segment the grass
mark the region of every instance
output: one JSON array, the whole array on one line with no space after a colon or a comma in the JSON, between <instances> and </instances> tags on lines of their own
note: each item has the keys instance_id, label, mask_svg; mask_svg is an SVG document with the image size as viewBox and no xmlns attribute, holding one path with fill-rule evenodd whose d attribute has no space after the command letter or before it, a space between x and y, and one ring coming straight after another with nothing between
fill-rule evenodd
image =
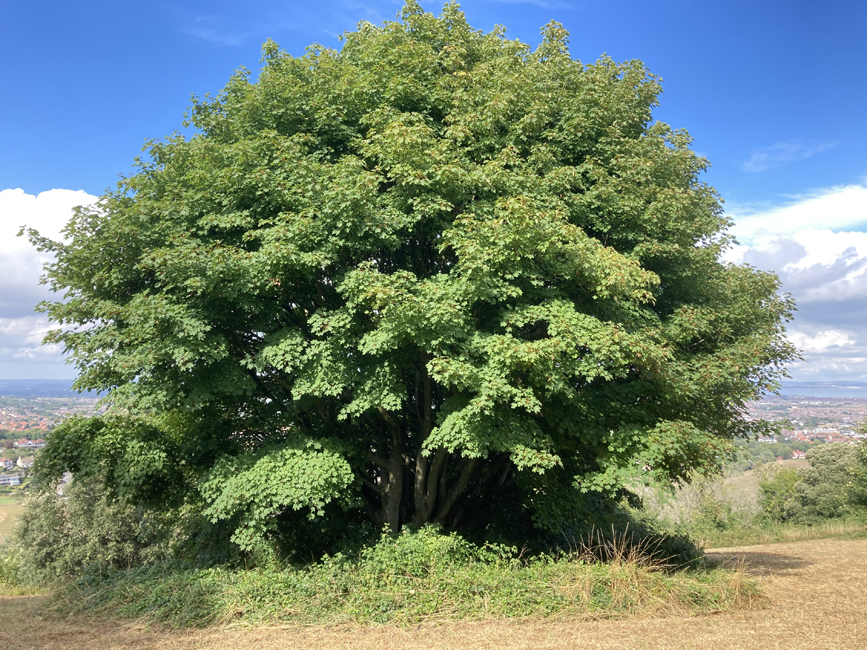
<instances>
[{"instance_id":1,"label":"grass","mask_svg":"<svg viewBox=\"0 0 867 650\"><path fill-rule=\"evenodd\" d=\"M79 650L83 648L122 648L129 650L278 650L301 647L307 650L365 649L416 650L456 650L490 648L501 650L574 650L619 650L623 648L666 650L709 648L716 650L752 650L759 648L862 650L867 647L867 609L863 605L863 594L867 592L867 541L838 539L758 547L739 552L711 552L712 557L735 558L745 555L767 598L763 607L691 617L640 616L626 619L618 617L539 617L520 620L510 619L462 620L410 626L380 625L278 625L250 626L246 624L175 630L145 621L81 616L61 617L46 615L47 597L0 599L0 646L24 650ZM807 615L803 603L810 603Z\"/></svg>"},{"instance_id":2,"label":"grass","mask_svg":"<svg viewBox=\"0 0 867 650\"><path fill-rule=\"evenodd\" d=\"M695 536L704 548L719 548L824 539L842 538L847 539L858 539L867 538L867 524L862 520L830 520L811 526L789 523L768 523L704 532Z\"/></svg>"},{"instance_id":3,"label":"grass","mask_svg":"<svg viewBox=\"0 0 867 650\"><path fill-rule=\"evenodd\" d=\"M0 506L0 543L10 536L16 522L24 506L13 504L4 504Z\"/></svg>"},{"instance_id":4,"label":"grass","mask_svg":"<svg viewBox=\"0 0 867 650\"><path fill-rule=\"evenodd\" d=\"M18 505L22 503L22 498L15 496L4 495L0 495L0 506L9 505Z\"/></svg>"},{"instance_id":5,"label":"grass","mask_svg":"<svg viewBox=\"0 0 867 650\"><path fill-rule=\"evenodd\" d=\"M703 567L674 571L653 555L615 543L602 550L610 562L597 562L600 549L586 546L560 558L545 557L525 560L506 548L473 547L461 539L425 530L384 539L352 560L338 556L307 567L236 570L221 568L193 571L166 571L165 566L89 577L67 585L56 592L50 610L65 617L92 614L160 622L175 628L229 623L315 625L342 623L371 624L394 623L403 625L460 619L525 618L571 616L607 617L634 614L690 615L749 607L762 600L755 583L741 570Z\"/></svg>"}]
</instances>

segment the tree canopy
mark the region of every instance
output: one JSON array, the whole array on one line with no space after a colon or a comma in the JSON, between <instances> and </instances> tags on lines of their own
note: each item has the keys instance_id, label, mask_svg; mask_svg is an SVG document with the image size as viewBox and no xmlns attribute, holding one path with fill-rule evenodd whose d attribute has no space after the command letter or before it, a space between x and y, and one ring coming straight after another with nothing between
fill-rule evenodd
<instances>
[{"instance_id":1,"label":"tree canopy","mask_svg":"<svg viewBox=\"0 0 867 650\"><path fill-rule=\"evenodd\" d=\"M65 298L41 306L58 327L46 340L64 346L79 371L77 388L106 391L112 408L104 418L70 420L51 434L41 472L104 475L110 489L130 498L165 504L198 501L207 517L226 524L244 549L271 535L303 536L316 525L365 519L396 530L406 522L483 529L500 516L523 517L545 530L559 530L579 516L588 494L611 494L638 481L683 480L693 471L713 471L729 455L730 441L751 431L744 404L773 386L796 353L783 336L794 305L773 274L719 261L732 239L716 192L699 178L708 163L691 150L688 133L651 120L662 86L639 61L581 63L570 56L565 28L552 21L537 48L507 37L501 27L487 34L470 28L456 3L434 17L409 0L396 21L346 32L340 51L315 45L296 58L266 41L258 80L239 70L219 95L194 100L188 119L196 134L151 142L135 171L91 209L78 209L59 243L29 233L36 246L57 255L44 280Z\"/></svg>"}]
</instances>

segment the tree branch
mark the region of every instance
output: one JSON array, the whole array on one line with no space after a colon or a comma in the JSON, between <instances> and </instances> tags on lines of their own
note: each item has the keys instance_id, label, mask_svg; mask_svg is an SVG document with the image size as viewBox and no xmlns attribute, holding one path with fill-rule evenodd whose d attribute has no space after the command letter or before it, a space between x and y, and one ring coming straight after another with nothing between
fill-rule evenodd
<instances>
[{"instance_id":1,"label":"tree branch","mask_svg":"<svg viewBox=\"0 0 867 650\"><path fill-rule=\"evenodd\" d=\"M367 456L368 460L383 469L387 469L389 466L389 462L377 455L372 451L368 451Z\"/></svg>"},{"instance_id":2,"label":"tree branch","mask_svg":"<svg viewBox=\"0 0 867 650\"><path fill-rule=\"evenodd\" d=\"M473 458L468 461L458 481L453 487L435 520L438 523L443 523L449 512L465 489L469 481L470 476L478 461L478 458Z\"/></svg>"}]
</instances>

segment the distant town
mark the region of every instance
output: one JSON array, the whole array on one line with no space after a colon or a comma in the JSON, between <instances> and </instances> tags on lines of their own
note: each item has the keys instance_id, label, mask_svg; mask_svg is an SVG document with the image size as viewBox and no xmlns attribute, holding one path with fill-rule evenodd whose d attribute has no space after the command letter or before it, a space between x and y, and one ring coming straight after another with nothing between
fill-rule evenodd
<instances>
[{"instance_id":1,"label":"distant town","mask_svg":"<svg viewBox=\"0 0 867 650\"><path fill-rule=\"evenodd\" d=\"M78 414L92 415L98 412L98 398L74 395L67 397L19 396L0 396L0 489L17 488L26 484L28 472L32 467L40 449L46 446L46 438L57 424L70 416ZM64 477L64 484L69 478Z\"/></svg>"},{"instance_id":2,"label":"distant town","mask_svg":"<svg viewBox=\"0 0 867 650\"><path fill-rule=\"evenodd\" d=\"M808 442L843 442L854 443L867 437L857 426L867 418L867 398L820 398L805 396L772 396L750 404L750 416L755 419L760 419L781 423L779 438L787 441ZM759 442L776 442L774 437L760 437Z\"/></svg>"},{"instance_id":3,"label":"distant town","mask_svg":"<svg viewBox=\"0 0 867 650\"><path fill-rule=\"evenodd\" d=\"M771 396L749 405L750 418L780 423L780 435L757 438L759 443L803 443L800 448L792 448L791 459L803 459L810 444L836 442L855 443L867 436L859 431L858 424L867 418L867 398L820 398L805 396ZM18 396L0 396L0 488L13 488L24 484L27 474L50 432L58 423L74 414L93 415L99 411L98 398L76 395L67 397Z\"/></svg>"},{"instance_id":4,"label":"distant town","mask_svg":"<svg viewBox=\"0 0 867 650\"><path fill-rule=\"evenodd\" d=\"M94 397L71 396L67 397L20 397L0 396L0 431L13 432L21 432L28 438L32 438L36 432L48 432L59 422L72 415L79 414L94 414L98 407L98 399Z\"/></svg>"}]
</instances>

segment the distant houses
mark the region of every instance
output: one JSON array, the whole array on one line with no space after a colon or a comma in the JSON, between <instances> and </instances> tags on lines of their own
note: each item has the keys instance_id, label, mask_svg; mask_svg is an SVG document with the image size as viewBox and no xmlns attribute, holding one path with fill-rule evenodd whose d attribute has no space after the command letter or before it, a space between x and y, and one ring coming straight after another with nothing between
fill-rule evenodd
<instances>
[{"instance_id":1,"label":"distant houses","mask_svg":"<svg viewBox=\"0 0 867 650\"><path fill-rule=\"evenodd\" d=\"M16 486L20 485L22 476L24 476L20 473L13 473L11 474L0 474L0 487L7 487Z\"/></svg>"},{"instance_id":2,"label":"distant houses","mask_svg":"<svg viewBox=\"0 0 867 650\"><path fill-rule=\"evenodd\" d=\"M837 428L827 427L819 427L811 429L798 429L794 430L782 429L781 434L784 439L788 441L805 442L824 442L828 443L837 442L844 442L852 444L857 444L858 440L865 438L865 435L856 432L850 427L841 427Z\"/></svg>"},{"instance_id":3,"label":"distant houses","mask_svg":"<svg viewBox=\"0 0 867 650\"><path fill-rule=\"evenodd\" d=\"M15 466L15 462L8 458L4 457L0 459L0 468L7 470L11 469Z\"/></svg>"},{"instance_id":4,"label":"distant houses","mask_svg":"<svg viewBox=\"0 0 867 650\"><path fill-rule=\"evenodd\" d=\"M796 449L792 451L792 458L795 459L806 459L806 452L801 451Z\"/></svg>"},{"instance_id":5,"label":"distant houses","mask_svg":"<svg viewBox=\"0 0 867 650\"><path fill-rule=\"evenodd\" d=\"M31 449L43 448L46 444L44 439L31 440L29 439L22 439L15 442L14 445L17 448L26 448Z\"/></svg>"},{"instance_id":6,"label":"distant houses","mask_svg":"<svg viewBox=\"0 0 867 650\"><path fill-rule=\"evenodd\" d=\"M16 464L19 468L25 469L29 469L33 467L34 461L34 457L30 456L31 457L25 457L21 456L18 460Z\"/></svg>"}]
</instances>

